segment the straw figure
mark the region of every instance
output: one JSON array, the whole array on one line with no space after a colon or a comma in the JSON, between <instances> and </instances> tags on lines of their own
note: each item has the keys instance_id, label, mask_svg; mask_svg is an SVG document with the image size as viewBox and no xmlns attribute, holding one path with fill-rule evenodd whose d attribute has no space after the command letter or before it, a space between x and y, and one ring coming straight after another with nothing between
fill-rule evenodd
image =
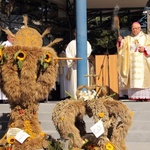
<instances>
[{"instance_id":1,"label":"straw figure","mask_svg":"<svg viewBox=\"0 0 150 150\"><path fill-rule=\"evenodd\" d=\"M34 150L41 149L47 146L46 135L42 130L39 123L38 118L38 101L45 99L45 97L51 90L55 83L57 76L58 65L57 60L58 62L56 53L52 47L51 49L51 45L60 41L60 39L55 40L54 42L49 44L48 46L42 47L42 38L51 30L47 29L41 36L38 31L32 28L28 27L27 23L28 17L23 15L24 21L24 28L20 29L15 35L14 45L9 47L0 47L0 60L1 66L0 64L1 80L1 88L8 98L8 100L11 109L9 125L8 126L8 131L0 141L0 144L9 145L12 150ZM10 29L3 30L8 34L12 34ZM15 137L21 134L20 140ZM22 140L24 138L23 134L27 135L26 139Z\"/></svg>"},{"instance_id":2,"label":"straw figure","mask_svg":"<svg viewBox=\"0 0 150 150\"><path fill-rule=\"evenodd\" d=\"M112 98L109 96L105 95L101 97L98 97L97 93L93 93L93 88L84 86L82 86L78 88L77 92L77 96L78 100L71 99L67 99L57 103L53 110L52 115L52 119L56 128L59 133L61 138L69 140L69 144L75 148L77 148L89 150L126 150L125 141L125 140L128 130L132 123L132 118L133 114L131 110L123 103L121 101L117 101ZM101 120L103 122L104 132L102 135L97 138L93 133L87 133L86 128L86 124L84 120L84 119L85 114L86 115L91 118L93 118L94 122L96 123ZM78 92L83 88L87 88L88 91L85 95L85 92ZM102 87L102 92L106 94L105 88ZM73 138L71 138L67 135L72 134ZM80 131L82 130L83 132Z\"/></svg>"}]
</instances>

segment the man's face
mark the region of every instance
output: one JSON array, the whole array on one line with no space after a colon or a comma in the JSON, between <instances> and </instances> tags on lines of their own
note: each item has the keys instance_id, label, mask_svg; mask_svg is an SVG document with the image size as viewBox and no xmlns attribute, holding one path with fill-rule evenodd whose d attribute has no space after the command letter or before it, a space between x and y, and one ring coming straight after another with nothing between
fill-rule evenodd
<instances>
[{"instance_id":1,"label":"man's face","mask_svg":"<svg viewBox=\"0 0 150 150\"><path fill-rule=\"evenodd\" d=\"M140 24L136 23L135 22L132 26L131 31L132 29L132 34L135 36L139 34L141 30L141 28Z\"/></svg>"},{"instance_id":2,"label":"man's face","mask_svg":"<svg viewBox=\"0 0 150 150\"><path fill-rule=\"evenodd\" d=\"M8 39L9 42L13 43L14 41L14 36L8 35L7 39Z\"/></svg>"}]
</instances>

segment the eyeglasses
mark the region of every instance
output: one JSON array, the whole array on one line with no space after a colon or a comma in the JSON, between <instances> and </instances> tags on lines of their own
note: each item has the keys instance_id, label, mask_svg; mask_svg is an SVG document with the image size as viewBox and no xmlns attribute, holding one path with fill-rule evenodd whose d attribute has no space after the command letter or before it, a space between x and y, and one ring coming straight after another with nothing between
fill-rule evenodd
<instances>
[{"instance_id":1,"label":"eyeglasses","mask_svg":"<svg viewBox=\"0 0 150 150\"><path fill-rule=\"evenodd\" d=\"M135 28L131 28L132 30L136 30L141 28L139 27Z\"/></svg>"}]
</instances>

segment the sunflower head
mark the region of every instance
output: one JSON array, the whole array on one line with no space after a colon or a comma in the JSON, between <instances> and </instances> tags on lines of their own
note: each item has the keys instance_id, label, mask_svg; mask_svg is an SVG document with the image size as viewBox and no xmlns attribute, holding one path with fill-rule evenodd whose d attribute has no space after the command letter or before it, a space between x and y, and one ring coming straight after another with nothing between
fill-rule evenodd
<instances>
[{"instance_id":1,"label":"sunflower head","mask_svg":"<svg viewBox=\"0 0 150 150\"><path fill-rule=\"evenodd\" d=\"M21 60L22 61L26 58L26 54L21 50L19 50L15 55L15 59L17 60Z\"/></svg>"},{"instance_id":2,"label":"sunflower head","mask_svg":"<svg viewBox=\"0 0 150 150\"><path fill-rule=\"evenodd\" d=\"M38 133L42 136L46 136L47 135L43 132Z\"/></svg>"},{"instance_id":3,"label":"sunflower head","mask_svg":"<svg viewBox=\"0 0 150 150\"><path fill-rule=\"evenodd\" d=\"M14 56L14 59L17 63L19 69L21 69L23 64L23 62L25 59L27 55L23 52L25 51L20 50L16 52Z\"/></svg>"},{"instance_id":4,"label":"sunflower head","mask_svg":"<svg viewBox=\"0 0 150 150\"><path fill-rule=\"evenodd\" d=\"M2 61L3 57L3 52L1 48L0 49L0 61Z\"/></svg>"},{"instance_id":5,"label":"sunflower head","mask_svg":"<svg viewBox=\"0 0 150 150\"><path fill-rule=\"evenodd\" d=\"M42 56L41 61L41 65L42 65L44 70L47 69L51 62L52 64L53 62L53 55L49 52L47 52Z\"/></svg>"},{"instance_id":6,"label":"sunflower head","mask_svg":"<svg viewBox=\"0 0 150 150\"><path fill-rule=\"evenodd\" d=\"M114 145L112 143L108 142L105 147L106 149L107 150L114 150Z\"/></svg>"},{"instance_id":7,"label":"sunflower head","mask_svg":"<svg viewBox=\"0 0 150 150\"><path fill-rule=\"evenodd\" d=\"M4 46L2 45L0 45L0 64L3 64L3 61L6 60L7 60L7 54L5 53L3 53Z\"/></svg>"},{"instance_id":8,"label":"sunflower head","mask_svg":"<svg viewBox=\"0 0 150 150\"><path fill-rule=\"evenodd\" d=\"M45 59L44 57L44 62L49 63L51 62L52 58L52 54L50 52L46 52Z\"/></svg>"},{"instance_id":9,"label":"sunflower head","mask_svg":"<svg viewBox=\"0 0 150 150\"><path fill-rule=\"evenodd\" d=\"M14 136L10 136L12 137L7 138L7 143L9 144L13 144L15 140Z\"/></svg>"},{"instance_id":10,"label":"sunflower head","mask_svg":"<svg viewBox=\"0 0 150 150\"><path fill-rule=\"evenodd\" d=\"M102 112L98 114L100 118L103 118L104 116L104 112L103 114Z\"/></svg>"}]
</instances>

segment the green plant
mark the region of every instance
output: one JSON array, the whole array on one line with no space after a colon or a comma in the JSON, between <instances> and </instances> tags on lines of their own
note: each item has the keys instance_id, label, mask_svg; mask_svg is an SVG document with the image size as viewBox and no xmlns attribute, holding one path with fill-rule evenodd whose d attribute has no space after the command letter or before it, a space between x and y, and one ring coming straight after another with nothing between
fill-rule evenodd
<instances>
[{"instance_id":1,"label":"green plant","mask_svg":"<svg viewBox=\"0 0 150 150\"><path fill-rule=\"evenodd\" d=\"M69 147L69 150L72 150L74 145L74 137L72 133L69 133L68 136L72 141L72 143Z\"/></svg>"}]
</instances>

